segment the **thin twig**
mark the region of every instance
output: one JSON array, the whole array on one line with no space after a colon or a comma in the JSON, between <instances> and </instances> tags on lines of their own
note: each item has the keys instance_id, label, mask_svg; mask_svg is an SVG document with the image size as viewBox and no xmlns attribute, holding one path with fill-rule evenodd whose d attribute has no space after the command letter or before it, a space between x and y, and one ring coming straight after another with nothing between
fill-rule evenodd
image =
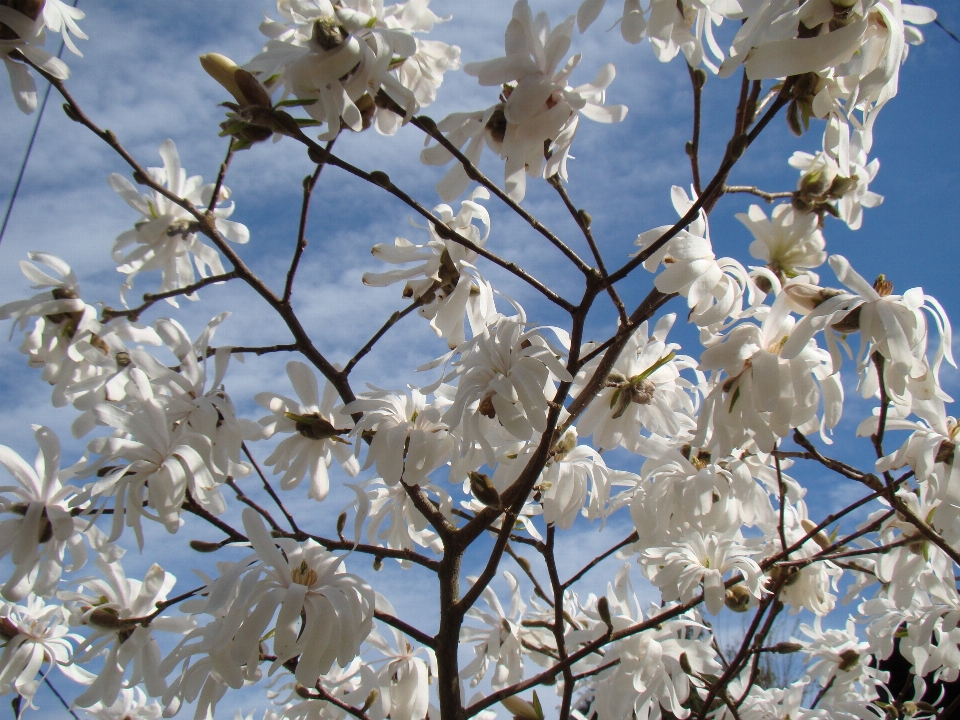
<instances>
[{"instance_id":1,"label":"thin twig","mask_svg":"<svg viewBox=\"0 0 960 720\"><path fill-rule=\"evenodd\" d=\"M250 462L261 481L265 490L270 496L287 520L291 528L295 533L299 533L300 530L294 518L288 511L272 486L269 482L259 464L255 459L247 446L245 442L241 442L241 448L247 458Z\"/></svg>"},{"instance_id":2,"label":"thin twig","mask_svg":"<svg viewBox=\"0 0 960 720\"><path fill-rule=\"evenodd\" d=\"M724 185L723 190L724 194L737 193L746 193L754 195L763 199L768 203L773 203L776 199L793 197L793 191L775 192L767 192L759 189L753 186L737 185Z\"/></svg>"},{"instance_id":3,"label":"thin twig","mask_svg":"<svg viewBox=\"0 0 960 720\"><path fill-rule=\"evenodd\" d=\"M423 298L426 293L401 310L395 312L391 315L371 338L365 343L345 365L342 372L345 375L349 375L358 362L369 353L377 342L396 324L402 319L418 308L423 305Z\"/></svg>"},{"instance_id":4,"label":"thin twig","mask_svg":"<svg viewBox=\"0 0 960 720\"><path fill-rule=\"evenodd\" d=\"M228 168L234 153L235 141L233 137L230 137L226 154L224 159L220 166L219 171L214 186L210 202L206 210L206 214L212 216L220 199L220 195Z\"/></svg>"},{"instance_id":5,"label":"thin twig","mask_svg":"<svg viewBox=\"0 0 960 720\"><path fill-rule=\"evenodd\" d=\"M392 615L375 610L374 617L378 620L397 629L426 646L432 648L435 646L435 638L429 635L398 618Z\"/></svg>"},{"instance_id":6,"label":"thin twig","mask_svg":"<svg viewBox=\"0 0 960 720\"><path fill-rule=\"evenodd\" d=\"M688 73L691 81L693 96L693 123L692 138L687 148L687 152L691 165L693 186L697 196L701 194L701 183L699 161L699 150L701 123L703 82L706 78L702 70L698 70L687 64Z\"/></svg>"},{"instance_id":7,"label":"thin twig","mask_svg":"<svg viewBox=\"0 0 960 720\"><path fill-rule=\"evenodd\" d=\"M594 558L570 578L562 584L562 588L566 589L578 581L589 571L608 557L625 547L638 541L639 537L637 531L633 531L629 536L601 554Z\"/></svg>"},{"instance_id":8,"label":"thin twig","mask_svg":"<svg viewBox=\"0 0 960 720\"><path fill-rule=\"evenodd\" d=\"M240 277L236 271L231 271L219 275L209 276L189 285L172 290L154 294L148 293L143 295L143 303L135 308L120 310L105 307L102 312L102 320L108 321L118 317L125 317L133 321L137 321L142 313L156 303L162 300L179 296L188 295L208 285L225 282Z\"/></svg>"},{"instance_id":9,"label":"thin twig","mask_svg":"<svg viewBox=\"0 0 960 720\"><path fill-rule=\"evenodd\" d=\"M294 282L300 261L307 245L306 234L306 229L309 211L309 207L312 194L325 163L317 163L314 173L304 178L303 187L303 195L296 248L287 274L284 292L282 298L283 302L288 303L292 295ZM337 139L335 138L327 143L325 149L329 153Z\"/></svg>"}]
</instances>

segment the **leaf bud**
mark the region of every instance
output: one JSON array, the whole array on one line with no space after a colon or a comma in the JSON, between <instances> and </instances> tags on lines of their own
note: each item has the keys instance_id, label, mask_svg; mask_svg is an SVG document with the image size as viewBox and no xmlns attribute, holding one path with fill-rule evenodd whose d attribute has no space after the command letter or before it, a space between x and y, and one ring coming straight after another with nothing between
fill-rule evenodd
<instances>
[{"instance_id":1,"label":"leaf bud","mask_svg":"<svg viewBox=\"0 0 960 720\"><path fill-rule=\"evenodd\" d=\"M83 122L80 116L73 107L68 103L64 103L62 107L65 113L69 119L75 122Z\"/></svg>"},{"instance_id":2,"label":"leaf bud","mask_svg":"<svg viewBox=\"0 0 960 720\"><path fill-rule=\"evenodd\" d=\"M372 689L368 694L363 705L361 709L361 713L365 712L370 709L377 700L380 694L378 689Z\"/></svg>"},{"instance_id":3,"label":"leaf bud","mask_svg":"<svg viewBox=\"0 0 960 720\"><path fill-rule=\"evenodd\" d=\"M778 643L769 649L771 652L781 654L790 654L795 653L803 649L803 647L800 643L783 641Z\"/></svg>"},{"instance_id":4,"label":"leaf bud","mask_svg":"<svg viewBox=\"0 0 960 720\"><path fill-rule=\"evenodd\" d=\"M370 173L370 180L377 185L384 188L388 188L392 185L389 176L384 171L375 170Z\"/></svg>"},{"instance_id":5,"label":"leaf bud","mask_svg":"<svg viewBox=\"0 0 960 720\"><path fill-rule=\"evenodd\" d=\"M686 652L682 652L679 657L679 663L681 668L685 674L689 675L693 674L693 669L690 663L689 658Z\"/></svg>"},{"instance_id":6,"label":"leaf bud","mask_svg":"<svg viewBox=\"0 0 960 720\"><path fill-rule=\"evenodd\" d=\"M732 160L738 160L745 152L750 142L749 137L745 134L741 134L731 140L728 147L728 151Z\"/></svg>"},{"instance_id":7,"label":"leaf bud","mask_svg":"<svg viewBox=\"0 0 960 720\"><path fill-rule=\"evenodd\" d=\"M517 555L516 560L519 566L523 569L525 573L530 573L532 569L530 561L525 557Z\"/></svg>"},{"instance_id":8,"label":"leaf bud","mask_svg":"<svg viewBox=\"0 0 960 720\"><path fill-rule=\"evenodd\" d=\"M316 699L318 696L314 693L311 692L309 688L298 683L295 686L295 693L300 697L304 699Z\"/></svg>"},{"instance_id":9,"label":"leaf bud","mask_svg":"<svg viewBox=\"0 0 960 720\"><path fill-rule=\"evenodd\" d=\"M697 67L692 73L692 79L693 83L697 89L702 89L707 81L707 75L706 71L702 68Z\"/></svg>"},{"instance_id":10,"label":"leaf bud","mask_svg":"<svg viewBox=\"0 0 960 720\"><path fill-rule=\"evenodd\" d=\"M416 123L426 134L433 136L439 132L435 121L431 117L424 115L420 115L415 118Z\"/></svg>"},{"instance_id":11,"label":"leaf bud","mask_svg":"<svg viewBox=\"0 0 960 720\"><path fill-rule=\"evenodd\" d=\"M501 507L501 499L499 493L487 474L471 471L468 475L471 492L479 501L485 505L493 507Z\"/></svg>"},{"instance_id":12,"label":"leaf bud","mask_svg":"<svg viewBox=\"0 0 960 720\"><path fill-rule=\"evenodd\" d=\"M749 608L751 599L751 595L748 589L742 584L736 584L726 590L725 599L725 604L728 609L740 613L747 612Z\"/></svg>"},{"instance_id":13,"label":"leaf bud","mask_svg":"<svg viewBox=\"0 0 960 720\"><path fill-rule=\"evenodd\" d=\"M860 654L851 648L846 650L845 650L839 654L840 661L838 669L845 672L854 668L860 661Z\"/></svg>"},{"instance_id":14,"label":"leaf bud","mask_svg":"<svg viewBox=\"0 0 960 720\"><path fill-rule=\"evenodd\" d=\"M378 572L382 570L383 564L383 557L377 556L374 560L373 565L373 569Z\"/></svg>"},{"instance_id":15,"label":"leaf bud","mask_svg":"<svg viewBox=\"0 0 960 720\"><path fill-rule=\"evenodd\" d=\"M343 539L343 532L346 524L347 518L347 514L345 511L340 513L337 519L336 530L339 538Z\"/></svg>"},{"instance_id":16,"label":"leaf bud","mask_svg":"<svg viewBox=\"0 0 960 720\"><path fill-rule=\"evenodd\" d=\"M609 606L609 600L604 596L598 599L597 606L597 610L601 619L607 627L612 633L612 619Z\"/></svg>"},{"instance_id":17,"label":"leaf bud","mask_svg":"<svg viewBox=\"0 0 960 720\"><path fill-rule=\"evenodd\" d=\"M586 210L580 209L576 211L578 218L583 227L589 229L592 224L592 217Z\"/></svg>"},{"instance_id":18,"label":"leaf bud","mask_svg":"<svg viewBox=\"0 0 960 720\"><path fill-rule=\"evenodd\" d=\"M211 542L194 539L189 542L190 548L201 553L210 553L218 550L223 546L217 542Z\"/></svg>"}]
</instances>

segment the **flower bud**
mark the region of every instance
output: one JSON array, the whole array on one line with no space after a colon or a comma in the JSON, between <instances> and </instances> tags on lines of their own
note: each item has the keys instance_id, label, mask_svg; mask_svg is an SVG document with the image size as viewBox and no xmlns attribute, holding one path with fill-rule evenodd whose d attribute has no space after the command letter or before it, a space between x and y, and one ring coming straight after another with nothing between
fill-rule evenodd
<instances>
[{"instance_id":1,"label":"flower bud","mask_svg":"<svg viewBox=\"0 0 960 720\"><path fill-rule=\"evenodd\" d=\"M794 642L780 642L773 646L769 651L780 654L789 654L796 653L804 648L801 644Z\"/></svg>"},{"instance_id":2,"label":"flower bud","mask_svg":"<svg viewBox=\"0 0 960 720\"><path fill-rule=\"evenodd\" d=\"M234 97L241 107L254 106L270 107L272 103L269 95L257 79L249 72L239 67L236 63L226 56L216 53L210 53L200 56L200 62L205 71Z\"/></svg>"},{"instance_id":3,"label":"flower bud","mask_svg":"<svg viewBox=\"0 0 960 720\"><path fill-rule=\"evenodd\" d=\"M751 595L748 589L742 584L736 584L726 590L725 599L725 604L727 608L735 612L741 613L749 611Z\"/></svg>"},{"instance_id":4,"label":"flower bud","mask_svg":"<svg viewBox=\"0 0 960 720\"><path fill-rule=\"evenodd\" d=\"M347 516L346 511L340 513L337 519L336 529L338 537L342 539L343 537L343 532L346 524Z\"/></svg>"},{"instance_id":5,"label":"flower bud","mask_svg":"<svg viewBox=\"0 0 960 720\"><path fill-rule=\"evenodd\" d=\"M783 288L790 309L801 314L807 314L821 305L825 300L842 295L842 291L830 288L823 288L814 284L799 282L788 283Z\"/></svg>"},{"instance_id":6,"label":"flower bud","mask_svg":"<svg viewBox=\"0 0 960 720\"><path fill-rule=\"evenodd\" d=\"M839 657L841 661L838 667L840 670L845 672L853 669L860 661L860 654L855 650L851 648L844 651L839 654Z\"/></svg>"},{"instance_id":7,"label":"flower bud","mask_svg":"<svg viewBox=\"0 0 960 720\"><path fill-rule=\"evenodd\" d=\"M609 602L607 598L604 596L599 598L597 605L597 610L600 617L607 627L609 631L612 631L612 618L610 613Z\"/></svg>"},{"instance_id":8,"label":"flower bud","mask_svg":"<svg viewBox=\"0 0 960 720\"><path fill-rule=\"evenodd\" d=\"M821 529L811 537L821 549L828 549L832 544L827 536ZM806 533L809 533L817 527L817 524L807 518L803 518L800 522Z\"/></svg>"},{"instance_id":9,"label":"flower bud","mask_svg":"<svg viewBox=\"0 0 960 720\"><path fill-rule=\"evenodd\" d=\"M468 476L472 494L483 504L492 507L501 507L501 499L499 493L488 476L483 473L471 471Z\"/></svg>"},{"instance_id":10,"label":"flower bud","mask_svg":"<svg viewBox=\"0 0 960 720\"><path fill-rule=\"evenodd\" d=\"M515 720L542 720L542 716L539 714L531 703L517 696L511 696L501 700L501 704L511 713L514 715Z\"/></svg>"},{"instance_id":11,"label":"flower bud","mask_svg":"<svg viewBox=\"0 0 960 720\"><path fill-rule=\"evenodd\" d=\"M195 551L203 553L209 553L217 551L222 547L220 543L214 542L209 542L195 539L189 542L189 546Z\"/></svg>"}]
</instances>

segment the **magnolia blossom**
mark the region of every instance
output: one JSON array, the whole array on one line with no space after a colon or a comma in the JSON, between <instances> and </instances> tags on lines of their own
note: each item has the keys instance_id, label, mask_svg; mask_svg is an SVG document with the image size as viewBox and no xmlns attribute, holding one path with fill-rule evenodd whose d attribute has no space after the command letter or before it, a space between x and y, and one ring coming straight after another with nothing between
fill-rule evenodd
<instances>
[{"instance_id":1,"label":"magnolia blossom","mask_svg":"<svg viewBox=\"0 0 960 720\"><path fill-rule=\"evenodd\" d=\"M162 270L159 292L171 291L193 284L196 279L193 265L202 278L226 273L218 252L200 240L195 217L178 203L155 190L141 194L134 184L115 172L109 179L110 185L131 207L142 215L133 228L122 233L116 238L112 252L119 271L127 276L122 291L122 297L132 287L134 278L142 271ZM228 188L221 187L217 198L213 199L214 184L203 185L201 176L188 176L183 168L174 141L167 139L160 146L160 155L165 165L161 168L146 168L150 179L195 208L204 211L216 200L217 205L212 212L216 229L225 240L241 244L249 241L249 231L244 225L226 219L234 212L234 205L223 202L230 196ZM167 298L170 304L177 306L175 298Z\"/></svg>"},{"instance_id":2,"label":"magnolia blossom","mask_svg":"<svg viewBox=\"0 0 960 720\"><path fill-rule=\"evenodd\" d=\"M872 355L875 351L883 357L883 377L887 393L898 402L905 402L910 380L923 378L930 371L925 360L927 344L927 323L921 310L927 309L940 331L940 343L933 368L933 380L943 358L956 367L951 348L952 332L948 318L939 303L933 297L925 296L921 288L910 289L901 296L892 294L892 285L882 275L873 286L856 272L844 256L834 255L828 261L839 279L852 293L836 293L815 297L807 292L810 311L800 322L782 348L784 357L793 357L817 331L823 330L835 369L839 369L841 358L836 339L836 333L861 332L861 344L858 364L861 375L860 390L863 397L869 397L879 392L879 377L873 367Z\"/></svg>"},{"instance_id":3,"label":"magnolia blossom","mask_svg":"<svg viewBox=\"0 0 960 720\"><path fill-rule=\"evenodd\" d=\"M72 660L73 644L79 640L78 636L69 632L63 607L56 604L45 605L44 601L37 597L28 597L25 606L4 602L0 606L0 634L6 643L0 658L0 695L15 693L26 699L29 707L34 707L32 700L43 679L49 674L55 664L66 665Z\"/></svg>"},{"instance_id":4,"label":"magnolia blossom","mask_svg":"<svg viewBox=\"0 0 960 720\"><path fill-rule=\"evenodd\" d=\"M89 452L101 456L83 469L86 476L97 474L99 479L85 487L72 504L78 504L92 499L101 501L110 496L114 497L112 541L120 536L124 522L134 530L139 546L143 546L142 516L163 523L169 533L175 533L181 525L180 514L188 498L214 514L225 511L225 502L210 469L213 465L211 439L182 425L173 428L144 373L135 369L132 375L140 397L136 413L108 404L98 405L95 411L100 422L117 430L113 436L98 438L88 444ZM144 509L144 502L156 515Z\"/></svg>"},{"instance_id":5,"label":"magnolia blossom","mask_svg":"<svg viewBox=\"0 0 960 720\"><path fill-rule=\"evenodd\" d=\"M278 0L277 7L283 21L264 20L260 29L269 39L262 52L247 64L247 69L283 87L284 92L304 101L304 108L316 121L327 124L327 131L319 136L326 141L335 138L343 126L358 132L375 121L378 131L391 135L399 126L400 120L392 109L401 110L404 120L432 101L446 71L459 68L459 48L437 41L418 41L411 33L429 31L440 18L427 8L428 1L383 7L382 1L350 0L334 5L328 0ZM387 113L378 106L391 109Z\"/></svg>"},{"instance_id":6,"label":"magnolia blossom","mask_svg":"<svg viewBox=\"0 0 960 720\"><path fill-rule=\"evenodd\" d=\"M665 437L675 438L687 436L694 428L693 416L697 408L696 384L681 376L681 371L696 369L696 362L691 358L676 353L681 347L675 343L667 343L666 338L676 319L676 314L668 314L660 319L648 338L648 323L643 322L631 336L609 373L603 388L584 412L576 427L582 436L593 436L593 444L604 450L610 450L620 445L635 453L643 453L645 444L641 429ZM573 393L578 394L595 373L600 361L599 356L583 366L575 378ZM581 357L593 348L588 343L581 352ZM695 373L695 378L702 381L702 377Z\"/></svg>"},{"instance_id":7,"label":"magnolia blossom","mask_svg":"<svg viewBox=\"0 0 960 720\"><path fill-rule=\"evenodd\" d=\"M427 520L414 504L401 483L387 484L375 478L364 485L349 485L358 494L358 505L356 521L356 538L357 542L363 522L369 518L366 535L370 542L393 549L413 550L416 546L427 547L438 553L442 552L442 542ZM425 485L422 489L440 497L440 509L449 520L452 501L450 495L433 485ZM411 561L400 559L401 566L410 567Z\"/></svg>"},{"instance_id":8,"label":"magnolia blossom","mask_svg":"<svg viewBox=\"0 0 960 720\"><path fill-rule=\"evenodd\" d=\"M286 367L288 376L301 402L283 396L265 392L255 395L256 402L274 414L259 420L267 439L277 433L293 433L289 437L280 442L264 463L269 466L275 465L274 473L284 472L280 485L285 490L295 488L308 473L310 477L309 497L322 501L329 491L329 479L327 470L335 457L351 477L358 475L359 465L342 436L348 433L352 426L352 420L337 403L338 398L332 384L326 383L321 401L314 371L300 361L290 361Z\"/></svg>"},{"instance_id":9,"label":"magnolia blossom","mask_svg":"<svg viewBox=\"0 0 960 720\"><path fill-rule=\"evenodd\" d=\"M22 56L56 79L65 81L69 76L69 69L65 63L42 48L45 41L45 27L49 26L55 33L60 31L55 10L49 13L50 22L42 1L22 5L28 14L19 11L18 6L0 5L0 57L9 75L14 98L21 111L30 114L37 108L36 86L27 64L22 61ZM83 18L83 12L73 11L69 26L78 37L85 37L71 20ZM63 28L64 39L75 53L79 54L69 37L66 24Z\"/></svg>"},{"instance_id":10,"label":"magnolia blossom","mask_svg":"<svg viewBox=\"0 0 960 720\"><path fill-rule=\"evenodd\" d=\"M370 635L367 641L387 659L379 673L380 702L385 716L420 720L428 715L430 700L429 686L432 677L437 675L436 655L428 648L414 649L399 630L391 627L388 632L390 640L375 632ZM396 617L396 611L384 598L377 596L377 608Z\"/></svg>"},{"instance_id":11,"label":"magnolia blossom","mask_svg":"<svg viewBox=\"0 0 960 720\"><path fill-rule=\"evenodd\" d=\"M706 629L691 612L672 619L649 630L631 635L614 643L604 658L603 664L609 667L598 676L598 685L604 689L597 693L594 708L601 720L628 720L634 717L643 718L656 717L662 707L681 719L689 716L689 710L682 706L692 692L699 693L703 684L699 677L707 673L716 673L720 668L708 639L704 642L687 638ZM610 628L616 633L644 620L638 601L629 580L628 565L622 567L608 587L604 600L607 604ZM651 607L651 616L661 608Z\"/></svg>"},{"instance_id":12,"label":"magnolia blossom","mask_svg":"<svg viewBox=\"0 0 960 720\"><path fill-rule=\"evenodd\" d=\"M581 114L595 121L609 123L623 121L627 109L623 106L604 106L606 89L616 76L613 64L605 65L592 83L570 88L566 81L580 60L580 54L571 57L561 69L557 68L570 46L575 18L571 17L552 29L546 12L534 17L526 0L517 0L505 37L505 56L487 61L465 65L465 72L477 77L482 86L502 86L501 102L483 112L453 114L437 125L459 149L467 144L464 154L476 166L485 142L505 161L505 185L508 195L516 201L522 200L526 191L526 175L567 178L566 162ZM470 182L460 163L456 163L436 187L442 199L449 200L461 194ZM452 154L441 145L424 150L420 158L427 164L442 165L452 160Z\"/></svg>"},{"instance_id":13,"label":"magnolia blossom","mask_svg":"<svg viewBox=\"0 0 960 720\"><path fill-rule=\"evenodd\" d=\"M701 410L695 446L715 448L723 455L751 439L762 453L774 450L778 438L785 437L794 427L808 433L819 429L825 440L826 431L836 426L842 413L843 391L829 355L805 335L798 341L785 293L781 293L759 327L752 323L742 323L729 332L722 342L705 350L701 359L701 370L724 370L725 379L717 379ZM822 400L822 418L817 415Z\"/></svg>"},{"instance_id":14,"label":"magnolia blossom","mask_svg":"<svg viewBox=\"0 0 960 720\"><path fill-rule=\"evenodd\" d=\"M643 552L640 559L644 571L650 579L661 591L665 603L676 599L687 603L702 590L706 608L712 614L717 615L724 606L725 594L723 575L732 571L739 571L743 577L742 585L758 600L762 592L761 583L762 574L758 564L750 557L751 551L743 545L738 533L703 536L698 532L690 534L667 547L651 548Z\"/></svg>"},{"instance_id":15,"label":"magnolia blossom","mask_svg":"<svg viewBox=\"0 0 960 720\"><path fill-rule=\"evenodd\" d=\"M464 319L465 313L474 336L497 317L492 288L474 267L479 256L477 252L451 239L443 239L431 223L428 227L431 240L423 245L416 245L403 238L397 237L393 246L378 244L371 250L375 257L391 264L419 263L411 267L378 273L364 273L362 280L365 285L380 287L406 280L402 296L420 301L418 313L427 318L438 336L447 338L449 347L454 348L465 342ZM433 211L449 228L479 247L483 247L490 234L489 212L477 200L490 198L486 188L476 188L462 204L460 212L455 215L449 205L440 204ZM474 221L483 223L483 233Z\"/></svg>"},{"instance_id":16,"label":"magnolia blossom","mask_svg":"<svg viewBox=\"0 0 960 720\"><path fill-rule=\"evenodd\" d=\"M343 568L343 559L327 552L311 539L301 543L283 539L276 541L283 550L283 554L267 532L259 515L248 507L243 513L244 527L259 561L250 565L249 576L257 578L255 584L244 583L245 594L230 609L233 626L237 628L231 655L234 660L255 667L258 663L261 639L277 613L273 640L275 672L289 659L299 656L295 675L299 683L310 687L336 663L345 668L359 652L360 644L372 629L374 603L373 590L357 576L346 573Z\"/></svg>"},{"instance_id":17,"label":"magnolia blossom","mask_svg":"<svg viewBox=\"0 0 960 720\"><path fill-rule=\"evenodd\" d=\"M677 293L686 298L690 312L689 319L710 332L720 329L728 317L737 318L742 311L743 297L746 292L753 294L753 286L744 268L735 260L728 258L717 260L712 248L706 215L701 211L691 223L651 253L643 263L644 268L654 273L661 264L665 267L654 280L655 287L663 293ZM663 226L639 234L634 244L641 248L638 254L647 252L671 227ZM674 186L672 190L673 205L682 218L695 204L681 187Z\"/></svg>"},{"instance_id":18,"label":"magnolia blossom","mask_svg":"<svg viewBox=\"0 0 960 720\"><path fill-rule=\"evenodd\" d=\"M521 623L527 606L520 596L519 583L512 573L505 571L503 575L508 585L510 596L510 612L505 612L497 596L489 586L485 588L481 596L488 609L483 610L475 606L467 612L466 619L480 625L465 624L461 629L460 644L471 644L476 657L460 669L461 680L469 680L472 687L482 681L493 664L493 671L489 681L494 689L514 684L523 678L523 637L533 631L524 628Z\"/></svg>"},{"instance_id":19,"label":"magnolia blossom","mask_svg":"<svg viewBox=\"0 0 960 720\"><path fill-rule=\"evenodd\" d=\"M550 389L555 380L570 382L573 378L558 358L563 353L548 342L540 329L525 330L522 320L503 318L484 330L481 334L456 350L461 356L445 379L458 378L456 397L441 419L451 428L463 425L460 431L462 438L461 453L476 442L486 449L490 448L480 429L480 416L495 419L516 439L527 440L536 432L545 431Z\"/></svg>"},{"instance_id":20,"label":"magnolia blossom","mask_svg":"<svg viewBox=\"0 0 960 720\"><path fill-rule=\"evenodd\" d=\"M831 120L824 131L823 150L815 155L799 151L795 152L790 159L789 164L800 171L801 175L792 203L795 208L802 212L814 212L821 218L825 214L838 216L853 230L860 229L862 222L863 208L878 207L883 201L884 197L869 190L869 184L875 179L880 167L879 159L868 160L868 153L871 140L867 131L858 129L851 132L846 125Z\"/></svg>"},{"instance_id":21,"label":"magnolia blossom","mask_svg":"<svg viewBox=\"0 0 960 720\"><path fill-rule=\"evenodd\" d=\"M10 556L15 568L1 591L5 599L21 600L31 592L47 598L55 592L65 563L68 570L77 570L86 562L86 553L78 525L83 521L75 520L68 505L77 488L63 483L73 475L72 468L60 469L61 449L58 437L48 427L34 426L36 440L40 449L33 468L10 448L0 445L0 462L20 485L0 487L0 493L11 493L12 497L0 494L0 508L19 517L0 521L0 557ZM64 557L67 548L71 554L71 562L67 564Z\"/></svg>"},{"instance_id":22,"label":"magnolia blossom","mask_svg":"<svg viewBox=\"0 0 960 720\"><path fill-rule=\"evenodd\" d=\"M83 709L85 713L95 720L158 720L162 717L163 709L156 701L151 701L141 689L138 687L130 689L123 689L113 704L96 703Z\"/></svg>"},{"instance_id":23,"label":"magnolia blossom","mask_svg":"<svg viewBox=\"0 0 960 720\"><path fill-rule=\"evenodd\" d=\"M189 617L154 616L159 602L165 601L177 578L154 563L141 581L127 578L119 562L107 562L99 557L95 563L104 577L84 579L78 591L61 595L71 609L71 625L87 627L91 632L75 650L75 661L82 664L103 655L103 668L91 679L87 688L75 701L76 706L85 707L98 703L103 707L114 705L120 699L121 687L132 688L142 683L153 698L162 695L167 688L160 670L161 652L153 631L183 633L191 630L195 622ZM143 618L151 618L149 624L140 624ZM126 698L125 703L131 702L134 698Z\"/></svg>"},{"instance_id":24,"label":"magnolia blossom","mask_svg":"<svg viewBox=\"0 0 960 720\"><path fill-rule=\"evenodd\" d=\"M856 689L866 701L878 696L877 688L887 675L869 664L866 657L869 651L869 644L858 639L855 625L851 617L843 628L823 630L821 616L816 616L813 625L802 624L799 628L808 639L795 640L803 646L803 651L813 662L807 669L808 675L822 686L831 683L830 693L842 694L846 690Z\"/></svg>"},{"instance_id":25,"label":"magnolia blossom","mask_svg":"<svg viewBox=\"0 0 960 720\"><path fill-rule=\"evenodd\" d=\"M815 284L820 278L809 270L826 262L825 241L817 225L817 215L799 213L788 204L781 204L774 209L769 219L759 205L751 205L747 213L740 213L735 216L752 232L754 239L749 249L752 256L765 262L769 270L782 282L800 275L806 276Z\"/></svg>"}]
</instances>

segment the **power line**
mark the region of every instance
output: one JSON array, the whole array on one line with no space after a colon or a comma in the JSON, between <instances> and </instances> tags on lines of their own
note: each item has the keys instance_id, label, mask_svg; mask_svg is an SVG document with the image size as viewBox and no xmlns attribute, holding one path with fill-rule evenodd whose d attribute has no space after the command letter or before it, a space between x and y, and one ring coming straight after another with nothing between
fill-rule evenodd
<instances>
[{"instance_id":1,"label":"power line","mask_svg":"<svg viewBox=\"0 0 960 720\"><path fill-rule=\"evenodd\" d=\"M40 107L37 116L11 195L9 199L0 230L0 243L2 243L25 172L38 132L39 128L50 94L52 86L48 84ZM62 40L56 58L61 58L65 45L65 40ZM78 0L73 0L72 6L77 7Z\"/></svg>"}]
</instances>

